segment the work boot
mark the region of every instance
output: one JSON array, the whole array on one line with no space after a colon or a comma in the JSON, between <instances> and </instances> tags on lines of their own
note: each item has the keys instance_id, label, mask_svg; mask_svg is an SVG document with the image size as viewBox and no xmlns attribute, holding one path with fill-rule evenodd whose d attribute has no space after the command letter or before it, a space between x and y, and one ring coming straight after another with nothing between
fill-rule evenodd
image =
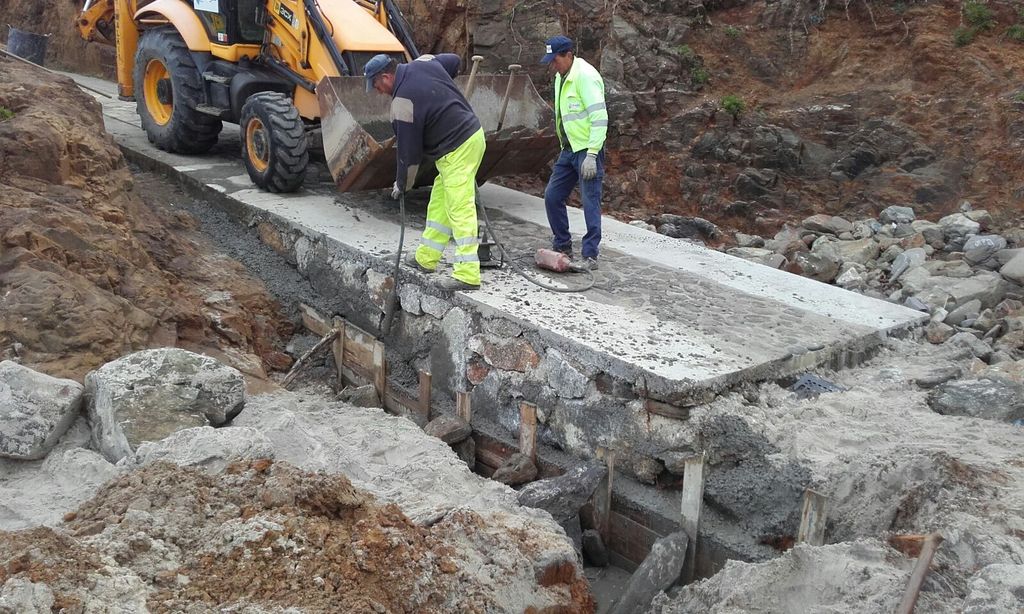
<instances>
[{"instance_id":1,"label":"work boot","mask_svg":"<svg viewBox=\"0 0 1024 614\"><path fill-rule=\"evenodd\" d=\"M406 259L406 264L411 267L423 273L430 274L434 273L436 271L433 269L429 269L421 265L416 258L415 252L411 252Z\"/></svg>"},{"instance_id":2,"label":"work boot","mask_svg":"<svg viewBox=\"0 0 1024 614\"><path fill-rule=\"evenodd\" d=\"M450 291L468 291L480 289L480 284L471 284L453 277L446 277L440 282L440 286L444 289Z\"/></svg>"},{"instance_id":3,"label":"work boot","mask_svg":"<svg viewBox=\"0 0 1024 614\"><path fill-rule=\"evenodd\" d=\"M580 267L584 269L593 271L599 269L599 265L598 261L596 257L584 257L580 263Z\"/></svg>"}]
</instances>

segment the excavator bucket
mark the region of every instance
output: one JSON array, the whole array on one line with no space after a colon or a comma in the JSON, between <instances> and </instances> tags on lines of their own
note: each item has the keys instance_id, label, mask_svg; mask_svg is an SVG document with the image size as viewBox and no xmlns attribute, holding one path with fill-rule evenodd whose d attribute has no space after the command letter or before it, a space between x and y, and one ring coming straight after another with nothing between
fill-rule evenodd
<instances>
[{"instance_id":1,"label":"excavator bucket","mask_svg":"<svg viewBox=\"0 0 1024 614\"><path fill-rule=\"evenodd\" d=\"M317 87L324 152L333 177L340 191L351 191L390 188L395 180L396 163L395 142L390 120L390 97L366 91L363 77L328 77L321 80ZM485 132L487 147L477 178L480 184L493 177L538 172L551 160L558 146L553 127L553 112L540 96L527 75L476 75L469 101L480 120ZM437 174L433 164L422 164L415 186L430 185ZM460 76L455 80L464 92L468 82L468 77ZM503 105L507 107L504 117L500 116Z\"/></svg>"}]
</instances>

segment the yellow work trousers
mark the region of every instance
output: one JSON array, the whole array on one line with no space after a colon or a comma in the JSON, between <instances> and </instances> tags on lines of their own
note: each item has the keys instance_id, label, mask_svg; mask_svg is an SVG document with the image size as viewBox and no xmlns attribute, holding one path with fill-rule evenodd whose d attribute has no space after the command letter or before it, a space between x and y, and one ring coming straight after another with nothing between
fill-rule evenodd
<instances>
[{"instance_id":1,"label":"yellow work trousers","mask_svg":"<svg viewBox=\"0 0 1024 614\"><path fill-rule=\"evenodd\" d=\"M478 253L478 226L475 197L476 185L476 176L486 148L484 134L482 129L472 135L455 150L436 160L438 175L433 184L427 210L426 225L416 252L416 259L422 267L432 270L436 268L449 241L455 240L455 252L453 277L468 284L479 285L481 280Z\"/></svg>"}]
</instances>

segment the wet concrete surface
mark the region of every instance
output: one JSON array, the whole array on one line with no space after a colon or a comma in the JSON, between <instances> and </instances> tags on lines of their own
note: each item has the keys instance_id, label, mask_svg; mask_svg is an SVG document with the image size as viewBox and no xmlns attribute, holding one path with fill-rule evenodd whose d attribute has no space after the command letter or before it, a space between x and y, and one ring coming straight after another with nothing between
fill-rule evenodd
<instances>
[{"instance_id":1,"label":"wet concrete surface","mask_svg":"<svg viewBox=\"0 0 1024 614\"><path fill-rule=\"evenodd\" d=\"M459 296L460 302L480 311L497 310L554 341L577 347L582 360L611 366L627 378L641 383L654 396L681 403L700 396L701 390L720 390L742 381L772 378L832 362L845 353L862 351L888 335L918 325L923 314L643 230L606 218L601 262L594 288L581 294L555 294L530 284L510 269L485 271L483 289ZM99 97L107 120L107 129L124 149L154 160L246 208L272 215L277 225L360 250L367 255L386 259L394 251L399 231L398 206L380 192L337 194L321 165L315 165L302 192L288 195L264 193L253 187L238 157L237 127L227 123L218 146L209 155L188 157L168 154L152 147L139 127L134 103ZM481 199L490 212L494 230L513 256L526 258L549 241L541 200L499 186L482 186ZM407 247L414 247L425 217L427 190L418 190L407 199ZM582 212L570 208L570 222L576 230L582 228ZM113 91L113 85L76 76L95 89Z\"/></svg>"}]
</instances>

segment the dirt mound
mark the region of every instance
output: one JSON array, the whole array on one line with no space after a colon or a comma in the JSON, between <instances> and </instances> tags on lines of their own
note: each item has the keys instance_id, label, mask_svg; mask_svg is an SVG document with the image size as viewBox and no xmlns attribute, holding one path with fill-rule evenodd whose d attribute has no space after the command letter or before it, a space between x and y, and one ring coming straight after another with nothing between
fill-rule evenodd
<instances>
[{"instance_id":1,"label":"dirt mound","mask_svg":"<svg viewBox=\"0 0 1024 614\"><path fill-rule=\"evenodd\" d=\"M144 603L151 611L195 611L228 607L244 611L265 611L297 606L306 612L506 612L510 605L496 598L485 578L508 563L499 559L504 544L495 542L493 551L478 547L476 554L495 557L481 567L455 543L481 530L479 516L467 511L454 513L432 526L415 526L394 504L378 505L372 496L355 488L345 476L304 472L290 465L262 460L233 464L218 475L158 462L111 481L92 499L66 518L68 534L43 528L21 533L0 533L0 586L14 578L44 584L65 607L116 598L118 603ZM561 576L556 569L532 588L539 595L555 595L545 604L560 612L594 611L585 580ZM520 548L528 548L529 535L514 537ZM104 580L120 578L117 595Z\"/></svg>"},{"instance_id":2,"label":"dirt mound","mask_svg":"<svg viewBox=\"0 0 1024 614\"><path fill-rule=\"evenodd\" d=\"M115 79L115 54L114 47L95 42L89 43L82 39L76 27L76 22L84 2L61 0L0 0L0 24L9 24L24 31L42 35L49 35L45 65L51 68L68 70ZM0 30L0 40L7 41L9 29L4 25Z\"/></svg>"},{"instance_id":3,"label":"dirt mound","mask_svg":"<svg viewBox=\"0 0 1024 614\"><path fill-rule=\"evenodd\" d=\"M262 377L265 369L287 368L290 358L279 352L280 336L291 332L266 290L237 263L216 254L200 240L195 220L180 211L153 210L133 190L133 179L117 146L104 130L99 104L68 80L0 56L0 105L14 115L0 122L0 318L0 357L18 357L27 365L57 376L81 378L87 371L133 350L156 346L177 346L214 353L247 373Z\"/></svg>"}]
</instances>

